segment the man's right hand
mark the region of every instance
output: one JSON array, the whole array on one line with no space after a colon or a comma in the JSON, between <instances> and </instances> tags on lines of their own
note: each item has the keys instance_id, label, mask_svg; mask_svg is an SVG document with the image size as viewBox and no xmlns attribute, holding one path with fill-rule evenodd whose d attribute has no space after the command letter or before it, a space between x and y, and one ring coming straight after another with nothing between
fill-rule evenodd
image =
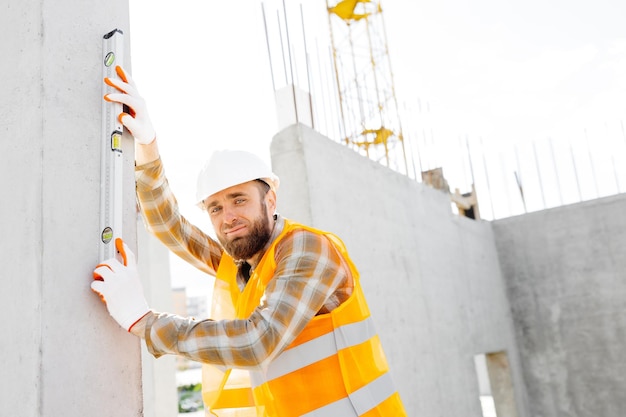
<instances>
[{"instance_id":1,"label":"man's right hand","mask_svg":"<svg viewBox=\"0 0 626 417\"><path fill-rule=\"evenodd\" d=\"M91 284L92 290L97 293L105 304L110 314L118 323L122 327L129 332L150 310L145 299L143 289L138 274L135 255L121 239L117 238L114 243L118 252L118 257L107 260L97 266L93 274L94 280Z\"/></svg>"},{"instance_id":2,"label":"man's right hand","mask_svg":"<svg viewBox=\"0 0 626 417\"><path fill-rule=\"evenodd\" d=\"M105 78L104 83L117 89L120 93L105 94L104 100L123 104L128 107L129 113L122 112L118 115L118 119L130 132L134 137L137 143L144 145L148 145L154 142L156 136L154 128L150 119L145 101L138 91L134 82L130 76L126 73L122 67L117 66L116 71L121 80L110 78Z\"/></svg>"}]
</instances>

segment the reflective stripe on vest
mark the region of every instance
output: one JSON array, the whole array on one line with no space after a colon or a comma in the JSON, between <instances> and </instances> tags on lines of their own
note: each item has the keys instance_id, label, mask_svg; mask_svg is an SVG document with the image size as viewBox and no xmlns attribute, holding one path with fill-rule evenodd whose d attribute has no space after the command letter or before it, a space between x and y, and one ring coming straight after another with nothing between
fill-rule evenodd
<instances>
[{"instance_id":1,"label":"reflective stripe on vest","mask_svg":"<svg viewBox=\"0 0 626 417\"><path fill-rule=\"evenodd\" d=\"M366 383L352 392L347 392L343 384L349 382L352 378L344 378L343 382L337 379L337 374L341 374L338 357L345 353L349 356L367 357L372 355L359 355L358 351L375 352L382 351L370 317L358 322L344 325L325 334L286 350L273 361L265 374L251 372L252 382L255 389L267 383L270 392L279 397L275 406L280 411L278 416L312 416L355 417L362 416L388 399L399 400L392 397L396 392L393 382L388 372L386 362L376 369L363 373L365 366L360 372L359 382ZM311 374L316 375L321 368L334 369L335 381L324 380L322 385L316 380L314 386L299 384L292 374L307 368ZM303 391L314 391L316 386L320 388L316 396L321 406L314 408L298 399ZM298 403L285 406L285 397L295 398ZM402 411L396 406L389 408L399 413L394 415L401 415ZM287 381L280 381L284 376ZM262 393L262 388L256 391Z\"/></svg>"},{"instance_id":2,"label":"reflective stripe on vest","mask_svg":"<svg viewBox=\"0 0 626 417\"><path fill-rule=\"evenodd\" d=\"M337 353L337 351L366 342L376 335L371 318L368 318L359 322L345 325L338 328L331 332L285 351L274 360L270 365L264 378L269 381L278 378L319 361ZM253 386L255 387L264 381L253 381Z\"/></svg>"},{"instance_id":3,"label":"reflective stripe on vest","mask_svg":"<svg viewBox=\"0 0 626 417\"><path fill-rule=\"evenodd\" d=\"M389 373L386 373L381 376L360 389L351 394L347 397L302 415L302 417L326 417L330 416L337 417L356 417L365 415L367 412L394 395L395 389Z\"/></svg>"}]
</instances>

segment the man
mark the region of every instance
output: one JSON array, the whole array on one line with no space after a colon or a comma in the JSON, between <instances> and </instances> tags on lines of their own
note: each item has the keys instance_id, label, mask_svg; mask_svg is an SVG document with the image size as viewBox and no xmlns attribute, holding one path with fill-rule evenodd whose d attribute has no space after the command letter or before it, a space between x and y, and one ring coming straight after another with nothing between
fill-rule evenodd
<instances>
[{"instance_id":1,"label":"man","mask_svg":"<svg viewBox=\"0 0 626 417\"><path fill-rule=\"evenodd\" d=\"M213 240L179 214L177 203L169 188L160 159L155 133L144 102L131 78L118 66L117 71L121 79L104 79L121 93L105 95L105 100L125 104L131 111L118 117L135 138L137 195L147 228L175 253L196 267L216 277L211 319L199 320L150 311L143 296L133 254L121 240L116 242L121 258L108 260L95 269L92 287L104 300L111 315L122 327L145 340L148 350L156 357L166 354L176 354L206 364L203 377L203 397L209 413L220 416L406 416L399 396L392 383L379 339L374 330L357 272L342 242L336 236L285 219L276 213L276 192L280 181L258 157L243 151L220 151L212 156L198 178L197 204L208 212L219 243Z\"/></svg>"}]
</instances>

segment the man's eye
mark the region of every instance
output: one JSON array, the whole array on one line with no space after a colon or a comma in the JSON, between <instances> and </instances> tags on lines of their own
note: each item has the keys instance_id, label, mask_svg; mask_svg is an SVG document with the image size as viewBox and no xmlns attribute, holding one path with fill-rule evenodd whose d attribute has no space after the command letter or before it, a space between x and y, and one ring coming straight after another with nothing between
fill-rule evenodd
<instances>
[{"instance_id":1,"label":"man's eye","mask_svg":"<svg viewBox=\"0 0 626 417\"><path fill-rule=\"evenodd\" d=\"M243 198L239 198L234 200L235 204L241 204L245 202L245 199Z\"/></svg>"},{"instance_id":2,"label":"man's eye","mask_svg":"<svg viewBox=\"0 0 626 417\"><path fill-rule=\"evenodd\" d=\"M209 209L209 213L212 214L218 213L221 209L220 207L215 206Z\"/></svg>"}]
</instances>

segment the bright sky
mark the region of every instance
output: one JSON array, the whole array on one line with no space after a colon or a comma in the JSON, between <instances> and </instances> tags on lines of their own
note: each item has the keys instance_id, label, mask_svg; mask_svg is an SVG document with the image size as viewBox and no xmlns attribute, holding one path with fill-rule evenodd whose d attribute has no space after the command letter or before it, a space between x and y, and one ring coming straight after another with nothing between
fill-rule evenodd
<instances>
[{"instance_id":1,"label":"bright sky","mask_svg":"<svg viewBox=\"0 0 626 417\"><path fill-rule=\"evenodd\" d=\"M529 210L626 191L626 139L620 127L626 117L626 3L622 0L529 0L518 2L497 0L445 1L383 0L384 18L398 100L413 109L414 119L403 121L405 137L414 134L425 167L444 165L451 187L467 188L470 183L465 138L469 141L474 156L472 165L481 198L486 198L484 166L489 165L489 193L505 198L483 200L481 210L486 217L519 214L523 210L513 177L513 170L521 172ZM185 216L210 231L209 219L194 207L196 174L214 148L247 148L269 161L269 144L277 129L274 98L260 1L156 0L149 1L131 0L131 49L133 77L147 101L157 133L168 176ZM306 0L305 23L308 41L325 40L328 34L324 0ZM275 17L283 2L267 0L266 14ZM299 2L290 1L286 6L299 18ZM538 152L540 175L533 153ZM562 192L553 192L558 184ZM423 112L418 112L418 99Z\"/></svg>"}]
</instances>

